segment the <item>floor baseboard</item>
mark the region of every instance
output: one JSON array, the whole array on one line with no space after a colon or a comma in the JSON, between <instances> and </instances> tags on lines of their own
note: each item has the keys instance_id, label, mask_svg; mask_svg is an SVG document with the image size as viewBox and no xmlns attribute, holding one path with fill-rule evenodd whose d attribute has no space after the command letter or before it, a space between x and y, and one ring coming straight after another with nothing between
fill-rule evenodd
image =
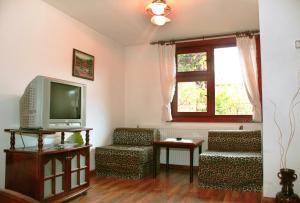
<instances>
[{"instance_id":1,"label":"floor baseboard","mask_svg":"<svg viewBox=\"0 0 300 203\"><path fill-rule=\"evenodd\" d=\"M275 203L276 202L275 199L276 198L264 197L262 199L262 203Z\"/></svg>"},{"instance_id":2,"label":"floor baseboard","mask_svg":"<svg viewBox=\"0 0 300 203\"><path fill-rule=\"evenodd\" d=\"M173 164L169 164L169 169L172 169L185 170L189 171L190 170L190 166L186 165L179 165ZM160 164L160 168L163 169L167 168L166 167L166 164ZM194 167L194 172L198 170L198 166L194 166L193 169Z\"/></svg>"},{"instance_id":3,"label":"floor baseboard","mask_svg":"<svg viewBox=\"0 0 300 203\"><path fill-rule=\"evenodd\" d=\"M190 170L190 166L186 165L179 165L173 164L169 164L169 169L183 170L188 171ZM90 171L90 175L91 177L96 176L96 171L95 169ZM164 170L166 168L166 164L160 164L160 168ZM194 172L198 170L198 166L194 166Z\"/></svg>"},{"instance_id":4,"label":"floor baseboard","mask_svg":"<svg viewBox=\"0 0 300 203\"><path fill-rule=\"evenodd\" d=\"M96 170L95 169L90 171L90 175L91 177L96 176Z\"/></svg>"}]
</instances>

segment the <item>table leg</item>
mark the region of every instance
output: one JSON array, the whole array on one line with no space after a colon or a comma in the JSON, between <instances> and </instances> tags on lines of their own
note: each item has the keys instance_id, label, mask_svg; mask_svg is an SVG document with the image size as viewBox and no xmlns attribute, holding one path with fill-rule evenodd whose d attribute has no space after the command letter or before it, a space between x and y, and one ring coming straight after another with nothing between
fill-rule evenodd
<instances>
[{"instance_id":1,"label":"table leg","mask_svg":"<svg viewBox=\"0 0 300 203\"><path fill-rule=\"evenodd\" d=\"M199 154L203 153L202 152L202 145L199 145Z\"/></svg>"},{"instance_id":2,"label":"table leg","mask_svg":"<svg viewBox=\"0 0 300 203\"><path fill-rule=\"evenodd\" d=\"M156 173L157 161L157 150L155 145L153 145L153 178L156 178L156 175L157 171Z\"/></svg>"},{"instance_id":3,"label":"table leg","mask_svg":"<svg viewBox=\"0 0 300 203\"><path fill-rule=\"evenodd\" d=\"M61 144L64 144L65 136L65 132L61 132Z\"/></svg>"},{"instance_id":4,"label":"table leg","mask_svg":"<svg viewBox=\"0 0 300 203\"><path fill-rule=\"evenodd\" d=\"M10 141L10 149L15 149L15 132L11 132Z\"/></svg>"},{"instance_id":5,"label":"table leg","mask_svg":"<svg viewBox=\"0 0 300 203\"><path fill-rule=\"evenodd\" d=\"M86 141L85 145L89 145L89 138L90 134L89 136L89 130L86 130Z\"/></svg>"},{"instance_id":6,"label":"table leg","mask_svg":"<svg viewBox=\"0 0 300 203\"><path fill-rule=\"evenodd\" d=\"M193 181L193 153L194 155L193 150L194 152L193 148L190 148L190 183L194 182Z\"/></svg>"},{"instance_id":7,"label":"table leg","mask_svg":"<svg viewBox=\"0 0 300 203\"><path fill-rule=\"evenodd\" d=\"M40 133L38 135L38 151L42 151L43 147L43 135L44 134Z\"/></svg>"},{"instance_id":8,"label":"table leg","mask_svg":"<svg viewBox=\"0 0 300 203\"><path fill-rule=\"evenodd\" d=\"M169 147L166 147L166 172L170 171L169 170Z\"/></svg>"}]
</instances>

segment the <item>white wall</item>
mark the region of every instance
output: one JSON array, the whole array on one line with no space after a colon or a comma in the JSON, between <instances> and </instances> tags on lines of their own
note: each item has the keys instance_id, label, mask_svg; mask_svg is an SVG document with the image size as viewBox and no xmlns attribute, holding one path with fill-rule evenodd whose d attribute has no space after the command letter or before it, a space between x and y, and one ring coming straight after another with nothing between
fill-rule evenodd
<instances>
[{"instance_id":1,"label":"white wall","mask_svg":"<svg viewBox=\"0 0 300 203\"><path fill-rule=\"evenodd\" d=\"M286 136L288 132L288 107L292 97L300 83L297 78L300 68L300 49L295 49L295 40L300 38L300 0L265 0L259 1L262 61L263 100L263 108L264 122L263 127L264 141L264 196L274 197L276 192L280 191L279 180L277 176L280 166L280 160L278 138L278 131L274 125L273 116L274 109L271 104L270 99L278 105L278 120ZM294 140L291 146L288 156L288 162L287 167L295 169L297 174L300 175L300 161L299 156L300 150L299 146L300 140L300 127L299 122L300 114L299 107L296 110L296 119L297 127ZM295 192L300 194L300 180L295 181Z\"/></svg>"},{"instance_id":2,"label":"white wall","mask_svg":"<svg viewBox=\"0 0 300 203\"><path fill-rule=\"evenodd\" d=\"M18 102L27 84L38 74L87 84L87 126L95 128L91 133L91 143L95 146L105 145L111 142L111 130L116 127L124 125L124 72L123 68L124 50L120 45L103 36L52 7L40 0L28 0L24 1L16 0L0 0L0 87L0 160L0 187L4 187L5 167L5 155L3 151L4 148L9 148L9 136L3 132L4 128L19 127ZM73 48L81 50L95 56L95 81L90 81L74 77L72 77L72 52ZM36 144L35 139L26 138L25 141L26 145ZM94 169L94 156L92 153L91 160L91 168ZM17 145L21 146L20 138L17 138Z\"/></svg>"},{"instance_id":3,"label":"white wall","mask_svg":"<svg viewBox=\"0 0 300 203\"><path fill-rule=\"evenodd\" d=\"M165 132L167 128L166 136L172 136L201 137L207 140L207 133L209 129L238 129L240 125L244 125L244 129L261 129L261 124L255 123L177 123L169 123L161 122L161 110L162 102L160 90L160 86L159 71L157 46L146 44L131 46L126 47L125 52L125 120L126 126L135 127L138 125L141 127L156 127L161 129ZM170 157L170 163L172 164L189 165L189 156L188 152L172 150ZM161 158L161 162L165 163L165 156L164 151L162 151ZM194 164L198 164L197 156L195 156ZM207 150L207 141L204 145L203 150ZM167 130L171 128L175 130Z\"/></svg>"}]
</instances>

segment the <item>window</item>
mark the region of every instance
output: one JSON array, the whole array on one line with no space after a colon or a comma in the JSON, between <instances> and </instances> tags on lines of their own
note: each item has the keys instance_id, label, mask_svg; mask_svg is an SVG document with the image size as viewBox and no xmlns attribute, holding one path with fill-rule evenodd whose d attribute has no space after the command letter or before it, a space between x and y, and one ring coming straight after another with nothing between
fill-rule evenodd
<instances>
[{"instance_id":1,"label":"window","mask_svg":"<svg viewBox=\"0 0 300 203\"><path fill-rule=\"evenodd\" d=\"M176 79L176 90L172 104L172 109L173 121L188 121L193 122L197 121L210 122L248 122L252 120L252 106L248 98L243 82L238 53L235 38L225 38L227 39L210 40L177 44L176 51L177 70ZM258 67L260 65L259 50L259 43L258 46ZM260 67L257 72L260 74Z\"/></svg>"}]
</instances>

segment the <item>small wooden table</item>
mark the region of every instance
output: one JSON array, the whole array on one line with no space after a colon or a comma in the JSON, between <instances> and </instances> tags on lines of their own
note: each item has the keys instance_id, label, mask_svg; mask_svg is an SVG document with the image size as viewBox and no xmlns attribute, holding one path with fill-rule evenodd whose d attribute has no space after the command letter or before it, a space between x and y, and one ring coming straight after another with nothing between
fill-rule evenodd
<instances>
[{"instance_id":1,"label":"small wooden table","mask_svg":"<svg viewBox=\"0 0 300 203\"><path fill-rule=\"evenodd\" d=\"M162 147L166 147L166 169L168 172L169 166L169 148L186 148L190 150L190 182L193 182L193 167L194 149L199 146L199 154L201 154L202 150L202 143L205 141L202 139L184 139L178 140L175 138L167 138L165 139L155 140L153 143L153 156L154 166L156 166L158 160L157 159L157 150L159 150L161 146ZM155 178L157 174L156 167L153 167L153 177Z\"/></svg>"}]
</instances>

